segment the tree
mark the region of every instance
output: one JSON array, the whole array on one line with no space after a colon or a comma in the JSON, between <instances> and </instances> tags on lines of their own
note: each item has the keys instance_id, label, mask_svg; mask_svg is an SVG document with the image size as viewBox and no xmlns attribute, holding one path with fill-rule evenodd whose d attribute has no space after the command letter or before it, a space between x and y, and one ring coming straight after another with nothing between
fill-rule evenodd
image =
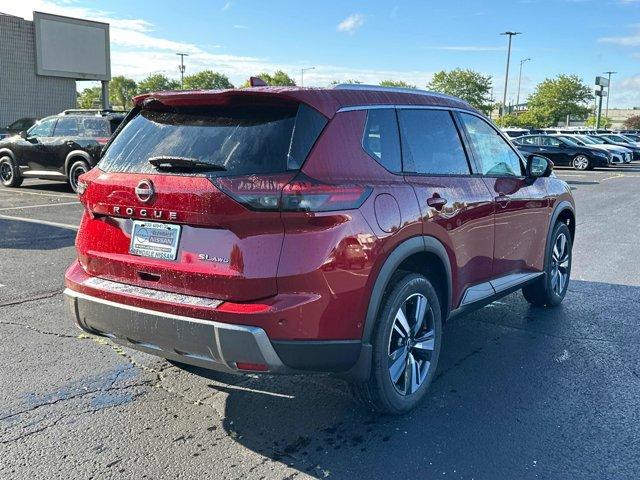
<instances>
[{"instance_id":1,"label":"tree","mask_svg":"<svg viewBox=\"0 0 640 480\"><path fill-rule=\"evenodd\" d=\"M576 75L559 75L553 79L546 79L538 85L535 90L528 98L528 109L535 112L539 118L544 118L545 126L556 125L562 121L566 120L567 115L578 117L585 117L589 112L588 103L592 100L593 94L590 87L584 84L582 80Z\"/></svg>"},{"instance_id":2,"label":"tree","mask_svg":"<svg viewBox=\"0 0 640 480\"><path fill-rule=\"evenodd\" d=\"M495 124L501 127L521 127L521 121L520 117L512 113L511 114L507 114L495 119Z\"/></svg>"},{"instance_id":3,"label":"tree","mask_svg":"<svg viewBox=\"0 0 640 480\"><path fill-rule=\"evenodd\" d=\"M123 76L117 76L112 78L109 84L109 98L112 105L121 107L126 110L129 110L132 106L132 99L137 93L137 83L132 79L127 78Z\"/></svg>"},{"instance_id":4,"label":"tree","mask_svg":"<svg viewBox=\"0 0 640 480\"><path fill-rule=\"evenodd\" d=\"M409 88L413 89L418 88L414 85L408 84L409 83L399 80L382 80L379 85L381 86L388 87L392 87Z\"/></svg>"},{"instance_id":5,"label":"tree","mask_svg":"<svg viewBox=\"0 0 640 480\"><path fill-rule=\"evenodd\" d=\"M600 121L599 129L600 128L609 128L611 127L613 123L612 119L603 115L602 114ZM585 122L585 126L596 127L597 119L598 118L594 115L590 115L586 120Z\"/></svg>"},{"instance_id":6,"label":"tree","mask_svg":"<svg viewBox=\"0 0 640 480\"><path fill-rule=\"evenodd\" d=\"M272 86L295 86L296 84L293 78L291 78L288 74L281 70L278 70L271 75L267 72L263 72L256 76L263 80L267 85ZM248 79L241 87L245 88L250 86Z\"/></svg>"},{"instance_id":7,"label":"tree","mask_svg":"<svg viewBox=\"0 0 640 480\"><path fill-rule=\"evenodd\" d=\"M640 128L640 115L635 115L628 118L624 121L624 127L631 130L639 130Z\"/></svg>"},{"instance_id":8,"label":"tree","mask_svg":"<svg viewBox=\"0 0 640 480\"><path fill-rule=\"evenodd\" d=\"M87 109L99 107L101 106L101 98L102 90L100 86L85 88L78 96L77 100L77 104L78 108L83 108Z\"/></svg>"},{"instance_id":9,"label":"tree","mask_svg":"<svg viewBox=\"0 0 640 480\"><path fill-rule=\"evenodd\" d=\"M491 98L492 77L468 69L464 70L459 68L448 72L443 70L436 73L427 85L428 89L434 91L458 97L466 101L471 105L486 114L490 113L492 109Z\"/></svg>"},{"instance_id":10,"label":"tree","mask_svg":"<svg viewBox=\"0 0 640 480\"><path fill-rule=\"evenodd\" d=\"M144 93L171 90L176 90L180 88L180 84L177 80L171 79L164 75L159 73L150 75L138 83L138 93Z\"/></svg>"},{"instance_id":11,"label":"tree","mask_svg":"<svg viewBox=\"0 0 640 480\"><path fill-rule=\"evenodd\" d=\"M210 70L204 70L194 74L186 76L184 79L184 89L229 89L234 88L233 84L231 83L226 75Z\"/></svg>"},{"instance_id":12,"label":"tree","mask_svg":"<svg viewBox=\"0 0 640 480\"><path fill-rule=\"evenodd\" d=\"M331 86L335 86L341 84L362 84L362 82L358 80L354 79L346 79L348 80L341 81L333 80L330 84Z\"/></svg>"}]
</instances>

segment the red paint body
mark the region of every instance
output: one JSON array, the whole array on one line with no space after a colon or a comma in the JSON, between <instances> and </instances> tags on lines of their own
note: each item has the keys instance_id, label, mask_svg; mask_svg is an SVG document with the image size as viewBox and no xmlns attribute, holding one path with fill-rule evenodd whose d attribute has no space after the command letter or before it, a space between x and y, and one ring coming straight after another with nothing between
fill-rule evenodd
<instances>
[{"instance_id":1,"label":"red paint body","mask_svg":"<svg viewBox=\"0 0 640 480\"><path fill-rule=\"evenodd\" d=\"M327 124L301 169L302 174L326 184L359 184L371 189L360 208L325 212L253 211L237 202L204 176L177 176L158 174L105 173L97 167L81 178L88 185L81 199L86 208L77 239L78 260L66 272L66 286L82 293L130 305L180 315L263 328L271 340L360 340L374 282L390 253L405 240L422 235L434 237L445 247L451 267L451 311L457 307L467 287L510 273L542 270L546 237L553 207L559 200L573 200L561 180L541 177L530 186L523 178L491 178L478 175L448 176L401 175L388 172L362 149L362 138L367 112L363 110L338 111L342 107L374 105L414 105L470 109L465 103L444 97L385 92L284 88L254 88L219 92L169 92L136 97L139 106L151 97L168 106L218 106L253 100L264 103L303 102L328 117ZM158 260L129 254L132 219L149 218L183 225L177 261ZM152 289L226 301L217 308L190 306L93 289L82 283L93 276ZM140 179L152 178L157 194L149 204L142 204L133 192ZM228 259L228 263L201 261L199 254ZM439 197L449 200L444 206L431 207L428 200ZM511 199L503 204L495 199L504 193ZM293 173L281 180L283 186L295 177Z\"/></svg>"}]
</instances>

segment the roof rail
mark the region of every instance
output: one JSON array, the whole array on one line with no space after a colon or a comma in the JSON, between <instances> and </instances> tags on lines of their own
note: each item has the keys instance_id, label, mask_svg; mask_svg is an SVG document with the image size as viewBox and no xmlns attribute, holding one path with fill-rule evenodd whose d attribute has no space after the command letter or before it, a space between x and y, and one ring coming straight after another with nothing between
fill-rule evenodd
<instances>
[{"instance_id":1,"label":"roof rail","mask_svg":"<svg viewBox=\"0 0 640 480\"><path fill-rule=\"evenodd\" d=\"M332 88L342 90L352 90L373 91L397 93L404 93L439 97L462 102L466 104L469 103L459 98L437 92L414 88L396 87L391 87L376 85L360 84L345 83L341 84L337 84Z\"/></svg>"},{"instance_id":2,"label":"roof rail","mask_svg":"<svg viewBox=\"0 0 640 480\"><path fill-rule=\"evenodd\" d=\"M109 113L127 113L123 111L119 111L111 109L67 109L60 113L63 115L72 115L89 114L93 114L97 115Z\"/></svg>"}]
</instances>

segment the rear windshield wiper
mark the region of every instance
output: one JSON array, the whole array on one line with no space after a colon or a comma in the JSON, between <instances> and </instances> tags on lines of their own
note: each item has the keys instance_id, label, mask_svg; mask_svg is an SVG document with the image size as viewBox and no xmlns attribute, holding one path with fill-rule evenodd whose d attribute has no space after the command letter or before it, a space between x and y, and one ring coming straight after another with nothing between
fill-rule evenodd
<instances>
[{"instance_id":1,"label":"rear windshield wiper","mask_svg":"<svg viewBox=\"0 0 640 480\"><path fill-rule=\"evenodd\" d=\"M161 156L149 157L149 163L158 169L163 170L199 170L222 171L227 169L223 166L201 161L193 158L185 157Z\"/></svg>"}]
</instances>

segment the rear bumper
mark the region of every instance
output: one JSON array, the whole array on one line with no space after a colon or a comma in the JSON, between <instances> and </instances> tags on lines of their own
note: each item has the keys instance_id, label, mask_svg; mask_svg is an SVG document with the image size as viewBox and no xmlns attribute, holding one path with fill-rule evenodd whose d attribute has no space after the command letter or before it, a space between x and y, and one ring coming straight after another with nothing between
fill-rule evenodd
<instances>
[{"instance_id":1,"label":"rear bumper","mask_svg":"<svg viewBox=\"0 0 640 480\"><path fill-rule=\"evenodd\" d=\"M117 343L161 357L197 366L226 372L235 373L242 371L238 364L264 365L267 371L274 373L286 373L288 369L281 361L263 329L257 327L226 324L150 310L121 304L80 293L67 288L64 292L70 307L72 317L80 328L89 333L110 338Z\"/></svg>"},{"instance_id":2,"label":"rear bumper","mask_svg":"<svg viewBox=\"0 0 640 480\"><path fill-rule=\"evenodd\" d=\"M96 297L67 288L64 293L70 308L71 315L77 325L85 332L109 338L116 343L157 356L191 365L229 373L240 373L248 371L281 374L291 374L311 372L345 372L351 369L358 360L361 352L361 342L353 340L335 341L271 341L261 327L225 323L173 314L124 304Z\"/></svg>"}]
</instances>

